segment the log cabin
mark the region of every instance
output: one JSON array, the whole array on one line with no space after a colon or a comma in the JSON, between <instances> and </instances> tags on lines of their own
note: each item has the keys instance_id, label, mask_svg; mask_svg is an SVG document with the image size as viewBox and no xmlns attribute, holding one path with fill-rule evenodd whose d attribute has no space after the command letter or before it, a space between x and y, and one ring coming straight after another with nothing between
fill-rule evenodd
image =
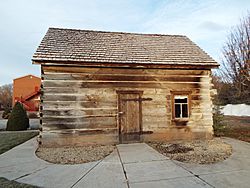
<instances>
[{"instance_id":1,"label":"log cabin","mask_svg":"<svg viewBox=\"0 0 250 188\"><path fill-rule=\"evenodd\" d=\"M186 36L178 35L144 34L69 29L55 28L49 28L32 58L32 62L41 66L41 76L42 80L41 89L40 122L42 126L41 143L47 146L55 145L59 146L72 145L121 143L147 141L159 141L201 139L209 139L213 136L212 105L212 96L211 69L220 65Z\"/></svg>"}]
</instances>

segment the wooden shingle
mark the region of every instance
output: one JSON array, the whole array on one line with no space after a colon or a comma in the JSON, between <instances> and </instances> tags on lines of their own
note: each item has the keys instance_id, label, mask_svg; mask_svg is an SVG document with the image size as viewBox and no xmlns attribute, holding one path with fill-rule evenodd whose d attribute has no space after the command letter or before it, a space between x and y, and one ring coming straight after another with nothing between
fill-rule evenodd
<instances>
[{"instance_id":1,"label":"wooden shingle","mask_svg":"<svg viewBox=\"0 0 250 188\"><path fill-rule=\"evenodd\" d=\"M50 27L38 48L34 54L32 60L38 63L42 62L65 63L76 64L80 62L84 62L89 63L93 62L97 63L136 64L147 64L170 65L187 65L212 66L216 67L219 64L215 61L199 47L188 38L186 36L176 35L143 34L130 33L94 31L86 30L51 28Z\"/></svg>"}]
</instances>

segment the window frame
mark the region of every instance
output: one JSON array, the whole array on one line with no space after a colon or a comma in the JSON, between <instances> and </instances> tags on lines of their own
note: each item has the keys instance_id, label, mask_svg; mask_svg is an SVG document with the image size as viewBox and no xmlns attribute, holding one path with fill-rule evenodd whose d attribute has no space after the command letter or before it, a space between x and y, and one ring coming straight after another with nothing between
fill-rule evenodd
<instances>
[{"instance_id":1,"label":"window frame","mask_svg":"<svg viewBox=\"0 0 250 188\"><path fill-rule=\"evenodd\" d=\"M190 117L191 113L191 102L190 97L191 91L171 91L171 98L172 114L172 120L177 121L188 121ZM176 118L175 113L175 96L187 96L187 103L188 117L184 117Z\"/></svg>"}]
</instances>

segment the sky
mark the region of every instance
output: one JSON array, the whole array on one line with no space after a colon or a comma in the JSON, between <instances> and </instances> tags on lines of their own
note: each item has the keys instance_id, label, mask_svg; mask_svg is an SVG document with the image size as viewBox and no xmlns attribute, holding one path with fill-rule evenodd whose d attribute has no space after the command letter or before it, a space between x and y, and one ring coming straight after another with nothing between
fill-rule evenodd
<instances>
[{"instance_id":1,"label":"sky","mask_svg":"<svg viewBox=\"0 0 250 188\"><path fill-rule=\"evenodd\" d=\"M33 54L44 36L49 27L84 29L94 30L113 31L144 33L177 34L186 35L203 49L219 63L222 57L221 51L223 46L232 27L239 23L239 19L246 15L250 8L250 0L87 0L44 0L40 1L28 0L0 0L0 86L6 84L12 83L12 79L29 74L40 75L40 69L39 65L32 65L31 59Z\"/></svg>"}]
</instances>

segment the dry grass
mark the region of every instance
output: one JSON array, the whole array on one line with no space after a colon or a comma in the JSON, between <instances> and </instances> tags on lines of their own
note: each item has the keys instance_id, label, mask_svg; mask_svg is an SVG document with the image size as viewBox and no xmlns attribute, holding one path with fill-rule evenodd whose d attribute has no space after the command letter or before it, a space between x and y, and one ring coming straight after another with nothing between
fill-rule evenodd
<instances>
[{"instance_id":1,"label":"dry grass","mask_svg":"<svg viewBox=\"0 0 250 188\"><path fill-rule=\"evenodd\" d=\"M40 132L36 131L4 131L0 132L0 154L1 154L20 144L21 144L30 139L36 136Z\"/></svg>"},{"instance_id":2,"label":"dry grass","mask_svg":"<svg viewBox=\"0 0 250 188\"><path fill-rule=\"evenodd\" d=\"M0 187L3 188L1 187L6 188L37 188L39 187L35 186L30 185L17 182L12 180L12 181L5 178L0 177Z\"/></svg>"},{"instance_id":3,"label":"dry grass","mask_svg":"<svg viewBox=\"0 0 250 188\"><path fill-rule=\"evenodd\" d=\"M225 127L222 129L217 131L216 134L218 136L224 136L233 138L248 142L250 142L250 116L241 117L237 116L224 116L224 121Z\"/></svg>"}]
</instances>

